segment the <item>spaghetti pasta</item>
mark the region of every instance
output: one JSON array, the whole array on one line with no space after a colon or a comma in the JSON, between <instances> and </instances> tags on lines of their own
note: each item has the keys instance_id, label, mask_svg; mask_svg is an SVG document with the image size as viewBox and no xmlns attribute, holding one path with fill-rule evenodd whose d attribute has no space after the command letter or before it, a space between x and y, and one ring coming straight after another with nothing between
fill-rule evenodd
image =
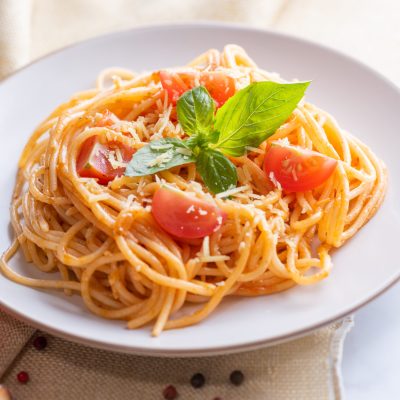
<instances>
[{"instance_id":1,"label":"spaghetti pasta","mask_svg":"<svg viewBox=\"0 0 400 400\"><path fill-rule=\"evenodd\" d=\"M2 256L0 265L2 273L13 281L30 287L60 289L68 295L77 292L91 312L105 318L126 320L130 329L153 323L152 334L156 336L166 329L180 328L198 323L214 311L226 295L255 296L276 293L298 285L314 284L328 276L332 266L330 255L331 249L340 247L372 217L383 200L386 186L385 166L364 143L342 129L331 115L307 102L300 102L288 120L258 148L248 147L246 156L230 157L237 169L238 187L222 194L212 195L206 188L193 163L179 166L147 176L131 177L118 174L107 184L100 184L98 180L80 175L76 166L83 143L95 136L137 150L149 142L165 137L184 138L186 134L176 119L176 107L169 100L157 72L138 74L127 70L111 68L102 72L97 81L97 88L76 95L58 107L35 130L22 153L11 206L11 221L16 238ZM220 228L203 239L184 241L171 236L158 225L151 212L153 196L162 185L167 185L218 207L228 216ZM266 149L278 140L318 152L337 161L337 166L331 177L315 189L302 192L285 192L276 180L273 186L266 184L267 178L274 183L274 175L266 177L263 166ZM177 71L188 72L216 71L234 79L236 91L254 82L269 80L282 82L281 78L258 68L241 47L229 45L221 52L211 49ZM20 246L27 260L44 272L58 271L61 278L54 280L33 279L15 273L8 263ZM123 155L117 149L109 160L116 172L127 165ZM190 315L180 315L179 311L188 303L198 303L198 309Z\"/></svg>"}]
</instances>

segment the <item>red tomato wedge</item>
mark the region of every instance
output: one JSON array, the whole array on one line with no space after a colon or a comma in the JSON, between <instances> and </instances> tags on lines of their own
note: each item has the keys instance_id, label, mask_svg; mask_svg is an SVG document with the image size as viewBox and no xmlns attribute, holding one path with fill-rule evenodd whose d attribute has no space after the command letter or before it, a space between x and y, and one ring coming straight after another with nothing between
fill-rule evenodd
<instances>
[{"instance_id":1,"label":"red tomato wedge","mask_svg":"<svg viewBox=\"0 0 400 400\"><path fill-rule=\"evenodd\" d=\"M168 233L178 238L185 239L191 239L202 238L211 234L220 228L226 219L227 214L211 203L185 194L173 188L161 187L156 192L153 197L152 206L152 213L154 218L161 227Z\"/></svg>"},{"instance_id":2,"label":"red tomato wedge","mask_svg":"<svg viewBox=\"0 0 400 400\"><path fill-rule=\"evenodd\" d=\"M235 79L220 72L201 72L199 78L200 85L205 86L216 103L217 107L221 107L229 98L235 94ZM170 101L174 106L181 95L195 86L195 73L160 71L160 80L163 87L167 92Z\"/></svg>"},{"instance_id":3,"label":"red tomato wedge","mask_svg":"<svg viewBox=\"0 0 400 400\"><path fill-rule=\"evenodd\" d=\"M272 144L265 156L264 165L264 169L267 175L272 181L277 180L284 190L291 192L301 192L314 189L327 180L333 173L337 165L337 160L331 158L314 151L290 145L284 145Z\"/></svg>"},{"instance_id":4,"label":"red tomato wedge","mask_svg":"<svg viewBox=\"0 0 400 400\"><path fill-rule=\"evenodd\" d=\"M220 72L208 72L210 73L203 74L200 79L200 84L206 87L209 92L211 96L215 101L218 108L222 106L228 99L234 95L236 90L235 83L233 78L224 74Z\"/></svg>"},{"instance_id":5,"label":"red tomato wedge","mask_svg":"<svg viewBox=\"0 0 400 400\"><path fill-rule=\"evenodd\" d=\"M85 141L82 146L78 155L76 168L78 173L81 177L96 178L99 184L106 185L116 177L124 174L125 170L125 166L118 166L118 158L122 159L122 163L128 163L131 159L135 150L120 143L112 142L105 144L100 143L97 136L93 136ZM120 158L116 155L120 151Z\"/></svg>"},{"instance_id":6,"label":"red tomato wedge","mask_svg":"<svg viewBox=\"0 0 400 400\"><path fill-rule=\"evenodd\" d=\"M194 82L189 83L189 85L184 82L180 75L181 74L165 71L160 71L160 77L161 83L163 87L167 92L169 101L174 105L175 105L181 95L188 90L194 85Z\"/></svg>"}]
</instances>

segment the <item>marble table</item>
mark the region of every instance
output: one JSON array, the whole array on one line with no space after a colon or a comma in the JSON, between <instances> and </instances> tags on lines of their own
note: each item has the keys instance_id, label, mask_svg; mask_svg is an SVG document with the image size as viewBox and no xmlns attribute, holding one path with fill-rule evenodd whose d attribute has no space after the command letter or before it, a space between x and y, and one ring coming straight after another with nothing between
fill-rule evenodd
<instances>
[{"instance_id":1,"label":"marble table","mask_svg":"<svg viewBox=\"0 0 400 400\"><path fill-rule=\"evenodd\" d=\"M355 318L355 325L347 337L344 345L342 369L346 396L347 400L393 400L400 399L400 313L398 309L400 302L400 284L398 284L383 295L356 313Z\"/></svg>"}]
</instances>

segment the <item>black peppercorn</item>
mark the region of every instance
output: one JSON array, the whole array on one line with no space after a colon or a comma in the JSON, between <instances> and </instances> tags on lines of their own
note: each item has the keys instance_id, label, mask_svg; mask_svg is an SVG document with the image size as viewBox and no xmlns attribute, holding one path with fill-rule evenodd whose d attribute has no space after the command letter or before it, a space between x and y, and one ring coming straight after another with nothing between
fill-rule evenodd
<instances>
[{"instance_id":1,"label":"black peppercorn","mask_svg":"<svg viewBox=\"0 0 400 400\"><path fill-rule=\"evenodd\" d=\"M176 388L172 385L168 385L163 391L163 395L166 400L174 400L177 398L178 394Z\"/></svg>"},{"instance_id":2,"label":"black peppercorn","mask_svg":"<svg viewBox=\"0 0 400 400\"><path fill-rule=\"evenodd\" d=\"M234 370L230 375L230 380L233 385L238 386L242 384L244 380L244 376L242 372L239 370Z\"/></svg>"},{"instance_id":3,"label":"black peppercorn","mask_svg":"<svg viewBox=\"0 0 400 400\"><path fill-rule=\"evenodd\" d=\"M190 382L191 382L191 385L195 388L201 388L205 383L205 379L204 375L200 373L197 373L193 375Z\"/></svg>"},{"instance_id":4,"label":"black peppercorn","mask_svg":"<svg viewBox=\"0 0 400 400\"><path fill-rule=\"evenodd\" d=\"M47 346L47 339L43 336L39 336L35 338L33 342L34 347L38 350L42 350L46 348Z\"/></svg>"}]
</instances>

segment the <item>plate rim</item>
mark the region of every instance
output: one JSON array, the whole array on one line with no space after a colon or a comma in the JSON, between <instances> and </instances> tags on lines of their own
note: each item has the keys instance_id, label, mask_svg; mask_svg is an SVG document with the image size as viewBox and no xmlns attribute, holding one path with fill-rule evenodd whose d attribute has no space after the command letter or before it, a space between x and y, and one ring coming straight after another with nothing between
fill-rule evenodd
<instances>
[{"instance_id":1,"label":"plate rim","mask_svg":"<svg viewBox=\"0 0 400 400\"><path fill-rule=\"evenodd\" d=\"M285 342L299 338L341 319L355 312L377 298L400 281L400 269L376 289L344 311L339 311L335 315L302 329L295 330L285 335L278 335L265 339L249 341L233 345L207 345L193 350L187 349L171 348L165 349L135 347L133 343L129 346L106 342L95 339L89 339L79 334L65 332L62 328L56 328L26 315L8 305L0 297L0 305L2 309L12 316L36 328L70 341L95 348L125 353L158 357L199 357L235 353L252 350ZM107 38L116 37L134 32L144 32L154 30L166 30L179 28L185 30L204 28L231 29L281 38L300 43L328 52L351 63L373 75L392 89L400 97L400 88L389 78L362 61L346 53L324 44L287 33L274 30L251 27L244 24L202 20L193 22L162 23L147 24L142 26L119 30L91 37L62 47L45 54L23 66L0 80L0 91L6 81L16 77L27 68L65 50Z\"/></svg>"}]
</instances>

